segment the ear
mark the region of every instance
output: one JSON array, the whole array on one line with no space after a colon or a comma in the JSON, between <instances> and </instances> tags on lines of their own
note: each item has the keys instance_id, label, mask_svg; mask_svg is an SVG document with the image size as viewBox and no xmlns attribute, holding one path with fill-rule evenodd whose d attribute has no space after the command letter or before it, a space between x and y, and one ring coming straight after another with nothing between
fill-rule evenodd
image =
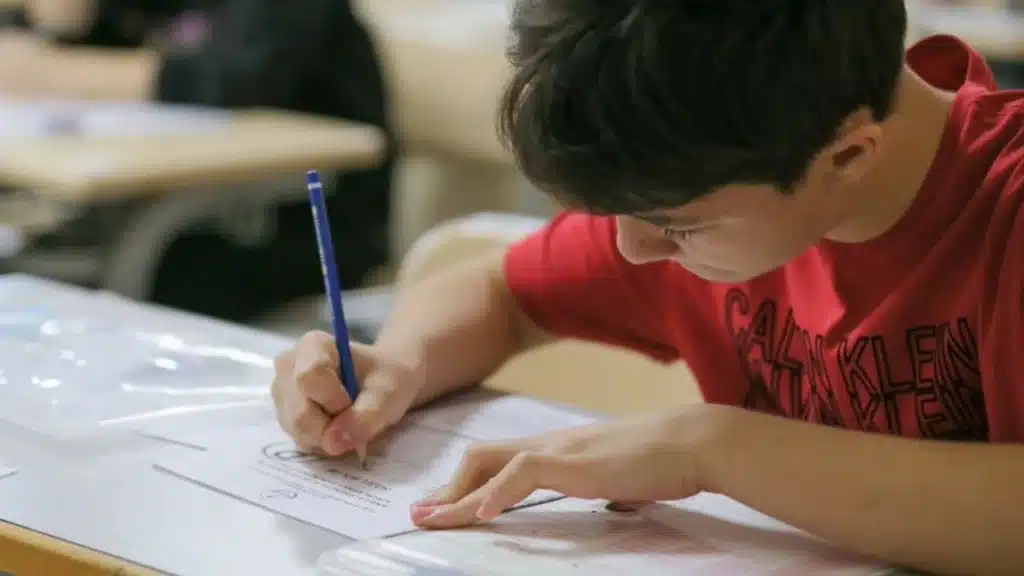
<instances>
[{"instance_id":1,"label":"ear","mask_svg":"<svg viewBox=\"0 0 1024 576\"><path fill-rule=\"evenodd\" d=\"M849 183L859 179L868 172L878 158L882 135L882 128L872 117L869 110L860 110L850 116L841 126L836 140L825 149L822 158L836 183Z\"/></svg>"}]
</instances>

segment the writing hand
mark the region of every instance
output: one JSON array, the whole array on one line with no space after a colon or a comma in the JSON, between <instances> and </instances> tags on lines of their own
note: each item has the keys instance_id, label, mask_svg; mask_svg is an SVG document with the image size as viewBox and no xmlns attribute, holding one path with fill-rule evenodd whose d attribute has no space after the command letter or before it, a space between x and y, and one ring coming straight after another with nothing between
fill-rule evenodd
<instances>
[{"instance_id":1,"label":"writing hand","mask_svg":"<svg viewBox=\"0 0 1024 576\"><path fill-rule=\"evenodd\" d=\"M276 358L272 391L279 424L303 450L334 456L362 449L389 427L401 419L411 406L425 381L415 370L389 358L373 347L353 342L351 346L356 375L359 380L360 392L354 404L346 393L339 376L339 360L336 343L331 335L317 330L303 335L294 347Z\"/></svg>"}]
</instances>

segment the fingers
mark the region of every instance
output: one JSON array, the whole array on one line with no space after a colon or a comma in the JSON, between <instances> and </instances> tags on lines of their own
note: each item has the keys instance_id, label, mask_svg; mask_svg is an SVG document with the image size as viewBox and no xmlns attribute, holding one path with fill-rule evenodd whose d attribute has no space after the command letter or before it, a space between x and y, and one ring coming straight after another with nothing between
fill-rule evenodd
<instances>
[{"instance_id":1,"label":"fingers","mask_svg":"<svg viewBox=\"0 0 1024 576\"><path fill-rule=\"evenodd\" d=\"M468 503L467 507L477 507L474 511L476 517L483 521L490 521L499 516L503 511L520 503L538 489L564 485L572 480L572 460L565 458L539 453L520 453L496 476L489 481L480 492L480 502Z\"/></svg>"},{"instance_id":2,"label":"fingers","mask_svg":"<svg viewBox=\"0 0 1024 576\"><path fill-rule=\"evenodd\" d=\"M337 415L329 425L327 431L328 437L350 445L350 449L366 445L386 429L398 421L408 410L417 391L413 382L403 377L402 373L391 370L380 369L370 371L360 387L359 395L350 408Z\"/></svg>"},{"instance_id":3,"label":"fingers","mask_svg":"<svg viewBox=\"0 0 1024 576\"><path fill-rule=\"evenodd\" d=\"M324 431L331 420L319 406L307 399L298 396L294 396L286 400L286 404L283 409L278 411L278 420L283 430L291 436L301 450L313 453L319 452L330 453L323 445L322 440Z\"/></svg>"},{"instance_id":4,"label":"fingers","mask_svg":"<svg viewBox=\"0 0 1024 576\"><path fill-rule=\"evenodd\" d=\"M519 451L509 446L498 446L480 449L468 456L452 484L437 495L414 508L412 512L413 522L428 528L451 528L494 519L507 509L514 507L539 489L551 489L567 495L582 495L592 493L592 483L586 471L585 461L569 456L562 456L543 452Z\"/></svg>"},{"instance_id":5,"label":"fingers","mask_svg":"<svg viewBox=\"0 0 1024 576\"><path fill-rule=\"evenodd\" d=\"M284 430L304 449L318 450L329 455L339 455L350 449L340 442L324 436L332 415L345 410L351 403L337 375L338 356L335 342L331 336L323 332L310 332L301 337L295 348L280 355L275 361L275 375L272 391L279 422Z\"/></svg>"},{"instance_id":6,"label":"fingers","mask_svg":"<svg viewBox=\"0 0 1024 576\"><path fill-rule=\"evenodd\" d=\"M325 332L313 331L302 336L295 348L293 372L294 383L299 392L305 397L320 405L327 413L334 414L343 412L351 403L338 375L339 357L334 339Z\"/></svg>"},{"instance_id":7,"label":"fingers","mask_svg":"<svg viewBox=\"0 0 1024 576\"><path fill-rule=\"evenodd\" d=\"M479 445L469 448L464 456L460 465L449 484L414 505L410 513L415 524L431 527L440 527L445 525L445 509L470 497L490 479L500 472L520 451L518 446L507 444L503 445ZM475 509L468 515L463 511L457 510L447 522L459 520L472 520Z\"/></svg>"}]
</instances>

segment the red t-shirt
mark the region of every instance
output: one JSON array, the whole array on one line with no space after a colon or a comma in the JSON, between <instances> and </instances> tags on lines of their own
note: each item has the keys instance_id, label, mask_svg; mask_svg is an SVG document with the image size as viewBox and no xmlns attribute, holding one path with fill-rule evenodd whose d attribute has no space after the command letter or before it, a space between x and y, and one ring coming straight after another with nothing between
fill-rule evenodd
<instances>
[{"instance_id":1,"label":"red t-shirt","mask_svg":"<svg viewBox=\"0 0 1024 576\"><path fill-rule=\"evenodd\" d=\"M1024 92L995 91L992 75L983 58L954 37L938 36L921 41L907 52L908 63L932 85L958 93L935 162L917 198L902 219L884 235L860 244L822 243L780 269L742 284L705 282L673 262L630 266L616 250L614 219L577 213L562 214L538 233L510 248L504 265L508 283L524 311L541 326L557 335L624 346L665 362L684 359L693 370L707 402L736 405L841 427L913 437L994 442L1024 442L1024 218Z\"/></svg>"}]
</instances>

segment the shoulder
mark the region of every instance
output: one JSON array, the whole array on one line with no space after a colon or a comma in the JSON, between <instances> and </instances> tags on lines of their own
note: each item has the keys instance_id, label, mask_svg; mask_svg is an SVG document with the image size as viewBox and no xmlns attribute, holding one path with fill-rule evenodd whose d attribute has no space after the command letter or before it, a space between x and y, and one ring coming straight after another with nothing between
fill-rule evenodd
<instances>
[{"instance_id":1,"label":"shoulder","mask_svg":"<svg viewBox=\"0 0 1024 576\"><path fill-rule=\"evenodd\" d=\"M983 232L985 238L983 258L985 273L985 290L990 306L986 306L989 323L1013 316L1016 322L1024 316L1022 305L1024 297L1024 106L1019 106L1020 111L1016 113L1020 118L1015 135L1008 132L1001 135L1003 141L1007 143L999 154L994 157L986 173L983 187L989 187L994 198L993 207Z\"/></svg>"},{"instance_id":2,"label":"shoulder","mask_svg":"<svg viewBox=\"0 0 1024 576\"><path fill-rule=\"evenodd\" d=\"M670 299L680 298L686 302L685 292L694 287L678 265L667 263L648 265L632 265L623 259L617 248L615 218L577 213L566 213L558 216L543 228L510 247L505 256L504 274L507 286L521 310L539 326L557 336L576 338L626 347L660 360L671 360L678 356L668 337L665 318Z\"/></svg>"},{"instance_id":3,"label":"shoulder","mask_svg":"<svg viewBox=\"0 0 1024 576\"><path fill-rule=\"evenodd\" d=\"M610 282L634 282L642 278L663 275L669 265L661 264L634 266L625 261L618 250L616 221L614 217L592 215L579 212L566 212L558 215L542 228L510 247L506 257L506 271L512 275L519 276L525 273L532 277L543 276L563 283L586 282L593 287Z\"/></svg>"}]
</instances>

